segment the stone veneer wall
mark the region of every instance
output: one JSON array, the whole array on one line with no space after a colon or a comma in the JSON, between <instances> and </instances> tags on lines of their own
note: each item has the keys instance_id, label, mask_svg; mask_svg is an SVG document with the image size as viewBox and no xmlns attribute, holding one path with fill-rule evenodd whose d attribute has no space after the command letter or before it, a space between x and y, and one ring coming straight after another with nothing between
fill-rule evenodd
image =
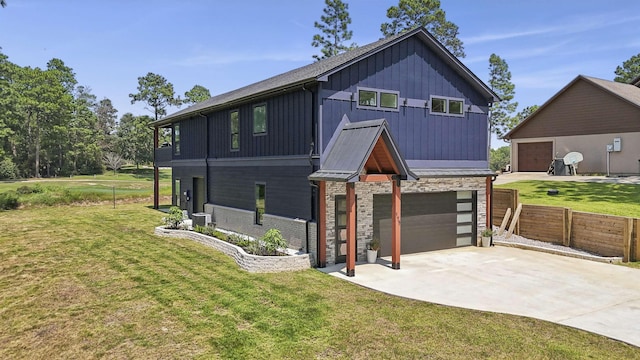
<instances>
[{"instance_id":1,"label":"stone veneer wall","mask_svg":"<svg viewBox=\"0 0 640 360\"><path fill-rule=\"evenodd\" d=\"M307 254L284 256L259 256L246 253L242 248L222 240L192 231L167 229L163 227L155 227L155 234L160 236L190 239L214 248L233 258L241 268L250 272L260 273L275 272L294 271L308 269L312 266L311 257Z\"/></svg>"},{"instance_id":2,"label":"stone veneer wall","mask_svg":"<svg viewBox=\"0 0 640 360\"><path fill-rule=\"evenodd\" d=\"M483 228L486 220L486 188L485 177L466 177L462 178L427 178L416 181L401 181L401 193L441 192L446 191L477 191L477 223L479 228ZM357 261L366 261L366 243L372 240L373 234L373 195L391 193L392 189L391 181L385 182L357 182L355 186L357 201L357 242L356 257ZM326 201L326 242L327 264L335 264L335 195L346 195L346 184L337 182L327 182Z\"/></svg>"}]
</instances>

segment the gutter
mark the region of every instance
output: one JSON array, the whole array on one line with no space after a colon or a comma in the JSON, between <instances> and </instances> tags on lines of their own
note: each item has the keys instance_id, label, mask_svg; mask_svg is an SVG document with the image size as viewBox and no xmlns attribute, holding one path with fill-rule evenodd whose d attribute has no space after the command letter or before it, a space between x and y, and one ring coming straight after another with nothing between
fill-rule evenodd
<instances>
[{"instance_id":1,"label":"gutter","mask_svg":"<svg viewBox=\"0 0 640 360\"><path fill-rule=\"evenodd\" d=\"M316 78L310 78L301 81L265 91L236 99L231 101L205 107L186 112L176 116L170 115L162 119L152 123L155 126L160 126L165 125L205 112L213 111L219 108L224 108L231 107L258 99L271 96L278 93L283 93L300 88L305 90L305 84L309 84L311 82L316 82ZM242 89L242 88L231 91L236 91ZM250 84L250 86L255 84Z\"/></svg>"}]
</instances>

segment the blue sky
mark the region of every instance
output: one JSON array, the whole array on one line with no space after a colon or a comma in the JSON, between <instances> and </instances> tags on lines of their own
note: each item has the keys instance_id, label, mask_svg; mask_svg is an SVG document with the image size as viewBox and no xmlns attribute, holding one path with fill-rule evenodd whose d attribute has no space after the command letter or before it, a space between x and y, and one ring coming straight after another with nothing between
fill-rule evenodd
<instances>
[{"instance_id":1,"label":"blue sky","mask_svg":"<svg viewBox=\"0 0 640 360\"><path fill-rule=\"evenodd\" d=\"M237 0L233 1L203 0L111 0L6 0L8 6L0 11L0 46L10 61L22 66L44 67L51 58L60 58L75 71L79 84L89 86L98 98L109 97L118 110L118 117L129 111L137 115L150 114L142 104L130 105L128 94L136 91L138 77L150 72L161 74L174 84L176 92L181 95L197 83L209 88L213 96L310 63L318 50L310 45L315 29L312 23L320 18L325 2L321 0ZM441 1L448 19L458 25L467 57L460 60L484 81L488 79L488 57L494 52L506 60L511 70L519 108L536 104L541 105L577 75L581 74L612 80L616 66L640 52L640 0L549 0L526 1L492 0ZM353 42L363 45L381 38L380 24L386 21L386 8L397 4L397 0L347 0L352 21ZM494 147L503 144L493 140Z\"/></svg>"}]
</instances>

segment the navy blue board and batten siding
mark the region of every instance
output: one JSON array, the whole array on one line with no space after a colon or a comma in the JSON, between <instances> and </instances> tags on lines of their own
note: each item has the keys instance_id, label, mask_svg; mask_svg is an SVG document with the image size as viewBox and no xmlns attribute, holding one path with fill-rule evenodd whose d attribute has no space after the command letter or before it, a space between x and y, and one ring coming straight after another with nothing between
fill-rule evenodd
<instances>
[{"instance_id":1,"label":"navy blue board and batten siding","mask_svg":"<svg viewBox=\"0 0 640 360\"><path fill-rule=\"evenodd\" d=\"M209 157L213 159L226 158L244 158L282 156L291 156L308 154L310 144L312 140L312 94L310 90L297 89L293 91L275 96L246 103L208 114L210 120L209 137L211 142ZM265 134L253 134L253 107L265 103L267 123ZM239 118L239 149L232 151L231 146L230 111L238 110Z\"/></svg>"},{"instance_id":2,"label":"navy blue board and batten siding","mask_svg":"<svg viewBox=\"0 0 640 360\"><path fill-rule=\"evenodd\" d=\"M334 133L343 115L347 115L350 121L355 122L384 117L387 121L405 159L416 160L487 161L487 122L488 100L421 41L413 37L404 40L331 75L326 83L321 83L322 145L324 150ZM357 87L363 87L384 90L399 91L399 111L370 110L359 108L357 102ZM464 99L464 116L450 116L430 113L430 109L424 106L432 96ZM404 99L408 99L405 107Z\"/></svg>"}]
</instances>

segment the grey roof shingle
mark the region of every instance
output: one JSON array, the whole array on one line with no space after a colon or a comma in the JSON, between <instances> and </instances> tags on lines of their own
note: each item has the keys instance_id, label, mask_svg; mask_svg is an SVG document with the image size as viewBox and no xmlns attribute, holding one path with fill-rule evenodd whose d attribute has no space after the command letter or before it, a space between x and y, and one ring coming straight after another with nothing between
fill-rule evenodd
<instances>
[{"instance_id":1,"label":"grey roof shingle","mask_svg":"<svg viewBox=\"0 0 640 360\"><path fill-rule=\"evenodd\" d=\"M423 28L416 29L392 36L357 48L335 56L315 62L310 64L234 90L216 96L176 112L154 123L156 125L161 125L205 111L213 110L219 107L229 106L278 91L308 83L318 81L352 63L358 61L382 50L396 43L412 36L418 35L435 51L440 53L447 62L480 91L486 94L487 98L498 99L497 95L478 78Z\"/></svg>"}]
</instances>

